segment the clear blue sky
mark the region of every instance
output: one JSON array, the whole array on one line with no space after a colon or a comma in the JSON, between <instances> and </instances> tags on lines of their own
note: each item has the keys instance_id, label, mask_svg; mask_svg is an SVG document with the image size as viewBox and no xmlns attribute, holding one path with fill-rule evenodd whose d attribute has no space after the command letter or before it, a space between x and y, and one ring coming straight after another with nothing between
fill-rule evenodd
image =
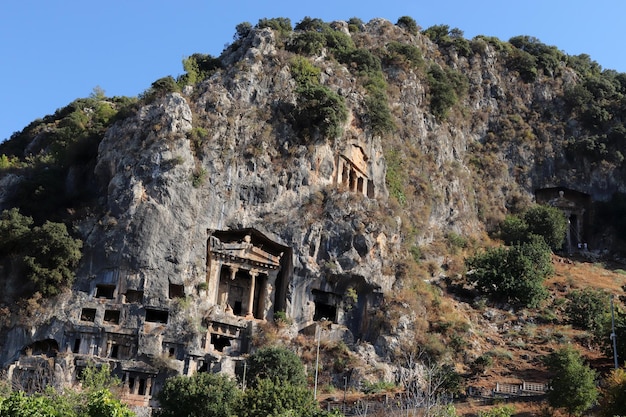
<instances>
[{"instance_id":1,"label":"clear blue sky","mask_svg":"<svg viewBox=\"0 0 626 417\"><path fill-rule=\"evenodd\" d=\"M351 0L273 1L251 0L228 1L222 0L107 0L103 1L75 0L0 0L0 142L32 121L52 113L77 98L88 96L97 85L109 96L135 96L148 88L155 79L168 75L176 76L183 73L181 59L196 52L219 55L226 44L231 42L237 24L246 21L255 24L263 17L289 17L294 25L306 16L321 18L325 21L340 20L358 17L365 21L378 17L386 18L394 23L403 15L412 16L423 29L441 23L463 30L468 39L480 34L507 40L515 35L531 35L572 55L587 53L604 68L626 73L626 23L626 0L528 0L520 1L486 0L413 1L409 0L355 1Z\"/></svg>"}]
</instances>

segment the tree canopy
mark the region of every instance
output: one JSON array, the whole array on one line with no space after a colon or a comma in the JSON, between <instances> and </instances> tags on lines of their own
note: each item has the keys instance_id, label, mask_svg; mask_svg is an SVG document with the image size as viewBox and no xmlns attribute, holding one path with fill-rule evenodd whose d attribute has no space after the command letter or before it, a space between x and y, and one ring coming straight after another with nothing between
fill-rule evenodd
<instances>
[{"instance_id":1,"label":"tree canopy","mask_svg":"<svg viewBox=\"0 0 626 417\"><path fill-rule=\"evenodd\" d=\"M568 223L563 213L558 209L554 207L543 205L535 205L529 209L520 216L515 215L507 216L500 226L500 236L503 240L505 244L510 245L521 242L527 242L531 240L533 236L541 236L552 250L556 250L561 249L567 232Z\"/></svg>"},{"instance_id":2,"label":"tree canopy","mask_svg":"<svg viewBox=\"0 0 626 417\"><path fill-rule=\"evenodd\" d=\"M250 385L254 386L257 380L269 379L275 381L283 381L294 385L301 386L306 385L306 374L302 363L296 354L286 348L281 347L269 346L260 349L251 355L248 361L248 374L250 378Z\"/></svg>"},{"instance_id":3,"label":"tree canopy","mask_svg":"<svg viewBox=\"0 0 626 417\"><path fill-rule=\"evenodd\" d=\"M0 215L0 232L3 237L0 247L0 258L10 257L16 260L35 290L40 292L44 296L54 296L70 286L74 278L74 269L81 257L82 240L72 238L69 234L65 224L47 221L43 225L33 227L33 218L20 214L18 209L4 210Z\"/></svg>"},{"instance_id":4,"label":"tree canopy","mask_svg":"<svg viewBox=\"0 0 626 417\"><path fill-rule=\"evenodd\" d=\"M239 393L236 381L222 374L202 373L197 373L190 377L178 376L167 379L161 391L156 395L161 408L157 415L159 417L228 417L232 415L232 410L239 398Z\"/></svg>"},{"instance_id":5,"label":"tree canopy","mask_svg":"<svg viewBox=\"0 0 626 417\"><path fill-rule=\"evenodd\" d=\"M496 298L530 307L535 307L547 297L548 293L543 283L546 278L552 274L551 253L545 242L540 238L535 238L529 242L516 244L509 248L503 247L492 248L467 260L466 263L470 271L467 275L467 280L481 293L491 297Z\"/></svg>"},{"instance_id":6,"label":"tree canopy","mask_svg":"<svg viewBox=\"0 0 626 417\"><path fill-rule=\"evenodd\" d=\"M549 403L552 407L565 409L571 415L580 415L591 407L595 402L598 396L598 391L595 384L596 372L584 363L583 359L578 351L571 346L567 346L549 355L546 359L546 363L550 372L554 375L549 384L548 399Z\"/></svg>"}]
</instances>

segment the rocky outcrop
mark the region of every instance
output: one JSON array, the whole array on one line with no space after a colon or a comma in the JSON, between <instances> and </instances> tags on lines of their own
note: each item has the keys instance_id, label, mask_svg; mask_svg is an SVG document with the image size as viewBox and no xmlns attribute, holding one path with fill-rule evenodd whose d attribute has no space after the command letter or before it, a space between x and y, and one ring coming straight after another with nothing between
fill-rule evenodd
<instances>
[{"instance_id":1,"label":"rocky outcrop","mask_svg":"<svg viewBox=\"0 0 626 417\"><path fill-rule=\"evenodd\" d=\"M224 67L198 85L160 96L109 128L99 146L94 173L103 190L97 209L76 224L85 244L74 288L41 312L28 324L14 322L0 348L0 362L12 372L27 366L19 363L27 348L47 347L61 357L74 356L73 371L93 359L111 361L128 386L128 394L136 403L147 405L149 396L167 375L207 370L235 372L259 327L279 312L290 319L290 335L309 332L323 319L331 323L335 338L362 342L359 348L372 364L381 362L400 337L414 335L411 316L402 316L391 340L372 327L372 315L391 294L398 277L397 262L412 245L426 245L450 231L464 236L477 236L506 213L515 200L531 201L536 190L560 187L574 189L603 200L625 187L620 178L607 176L610 166L573 167L564 155L562 122L550 124L550 119L533 120L537 108L561 109L563 85L576 80L566 67L561 77L544 77L536 83L522 83L514 72L503 67L491 45L468 57L443 53L423 35L415 35L378 18L353 37L358 45L384 48L391 40L417 45L429 61L468 75L468 92L446 121L438 120L428 109L429 93L425 72L405 66L385 66L389 103L396 130L383 136L374 134L364 115L367 91L351 69L322 56L311 59L320 68L322 83L343 98L350 113L340 138L304 137L290 116L297 104L297 86L291 74L290 55L270 29L254 30L223 53ZM388 191L389 169L403 170L404 203ZM516 133L526 129L527 137L499 141L497 134L506 134L508 123ZM8 185L17 180L7 175L0 180Z\"/></svg>"}]
</instances>

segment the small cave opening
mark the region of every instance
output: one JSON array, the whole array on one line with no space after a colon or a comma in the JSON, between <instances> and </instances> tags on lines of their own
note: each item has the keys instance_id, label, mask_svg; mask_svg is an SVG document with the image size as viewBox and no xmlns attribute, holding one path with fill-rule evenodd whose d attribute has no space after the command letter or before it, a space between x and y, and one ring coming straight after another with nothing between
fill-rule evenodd
<instances>
[{"instance_id":1,"label":"small cave opening","mask_svg":"<svg viewBox=\"0 0 626 417\"><path fill-rule=\"evenodd\" d=\"M319 321L323 319L326 319L333 322L336 322L337 310L336 306L330 305L320 302L315 301L315 306L314 321Z\"/></svg>"},{"instance_id":2,"label":"small cave opening","mask_svg":"<svg viewBox=\"0 0 626 417\"><path fill-rule=\"evenodd\" d=\"M214 347L214 349L220 352L223 352L225 347L230 347L231 345L231 339L221 335L217 334L211 334L211 343Z\"/></svg>"},{"instance_id":3,"label":"small cave opening","mask_svg":"<svg viewBox=\"0 0 626 417\"><path fill-rule=\"evenodd\" d=\"M143 291L139 290L132 290L128 289L125 295L125 301L128 303L137 303L141 304L143 301Z\"/></svg>"},{"instance_id":4,"label":"small cave opening","mask_svg":"<svg viewBox=\"0 0 626 417\"><path fill-rule=\"evenodd\" d=\"M72 352L76 354L78 354L80 350L81 343L81 339L80 338L76 338L74 341Z\"/></svg>"},{"instance_id":5,"label":"small cave opening","mask_svg":"<svg viewBox=\"0 0 626 417\"><path fill-rule=\"evenodd\" d=\"M179 298L185 298L184 285L174 284L170 282L169 285L169 297L170 299Z\"/></svg>"},{"instance_id":6,"label":"small cave opening","mask_svg":"<svg viewBox=\"0 0 626 417\"><path fill-rule=\"evenodd\" d=\"M105 310L104 317L103 321L109 324L119 324L120 320L120 310Z\"/></svg>"},{"instance_id":7,"label":"small cave opening","mask_svg":"<svg viewBox=\"0 0 626 417\"><path fill-rule=\"evenodd\" d=\"M96 292L95 297L98 298L113 299L114 297L115 289L115 285L110 285L98 284L100 285L96 285Z\"/></svg>"},{"instance_id":8,"label":"small cave opening","mask_svg":"<svg viewBox=\"0 0 626 417\"><path fill-rule=\"evenodd\" d=\"M119 354L119 345L115 344L114 343L111 347L110 355L108 355L112 358L118 358Z\"/></svg>"},{"instance_id":9,"label":"small cave opening","mask_svg":"<svg viewBox=\"0 0 626 417\"><path fill-rule=\"evenodd\" d=\"M96 313L96 309L94 308L83 308L81 311L80 320L82 321L93 322L95 321Z\"/></svg>"},{"instance_id":10,"label":"small cave opening","mask_svg":"<svg viewBox=\"0 0 626 417\"><path fill-rule=\"evenodd\" d=\"M145 319L146 322L162 323L165 324L168 322L169 314L170 313L166 310L154 309L150 308L146 308Z\"/></svg>"},{"instance_id":11,"label":"small cave opening","mask_svg":"<svg viewBox=\"0 0 626 417\"><path fill-rule=\"evenodd\" d=\"M337 307L340 301L340 297L336 294L315 289L312 290L315 309L313 320L318 321L325 319L337 324L338 311Z\"/></svg>"},{"instance_id":12,"label":"small cave opening","mask_svg":"<svg viewBox=\"0 0 626 417\"><path fill-rule=\"evenodd\" d=\"M59 346L55 339L45 339L44 340L40 340L33 343L24 348L22 353L24 354L28 352L29 354L34 355L42 355L52 357L56 356L59 351Z\"/></svg>"}]
</instances>

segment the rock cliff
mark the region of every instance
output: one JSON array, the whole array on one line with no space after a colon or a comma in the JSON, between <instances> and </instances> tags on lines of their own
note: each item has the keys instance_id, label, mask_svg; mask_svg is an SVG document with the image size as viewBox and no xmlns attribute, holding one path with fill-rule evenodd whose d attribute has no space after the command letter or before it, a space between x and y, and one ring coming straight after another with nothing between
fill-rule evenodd
<instances>
[{"instance_id":1,"label":"rock cliff","mask_svg":"<svg viewBox=\"0 0 626 417\"><path fill-rule=\"evenodd\" d=\"M590 231L593 202L609 201L616 192L626 192L619 161L570 153L573 138L582 138L587 130L569 107L564 93L580 83L580 75L561 60L552 74L544 68L533 80L524 80L522 71L511 63L512 45L481 38L462 44L446 44L377 18L353 30L344 22L334 22L331 29L381 67L367 70L358 54L339 53L330 41L305 58L319 73L319 84L340 98L348 112L336 136L302 126L303 88L295 73L299 31L285 35L269 28L254 28L229 46L219 59L220 65L201 82L165 91L154 88L129 113L107 127L86 170L65 170L64 189L91 187L94 197L65 218L83 242L82 257L73 287L25 318L17 313L4 323L0 362L12 375L30 372L26 356L55 352L58 371L67 381L91 359L111 361L127 383L130 399L144 405L166 375L207 370L233 372L276 316L284 319L287 337L293 339L300 333L311 336L323 322L324 337L341 340L381 362L388 360L391 350L421 331L417 323L428 319L423 311L406 311L394 319L389 305L403 302L411 282L457 274L462 263L444 243L452 236L478 241L506 216L536 200L575 195L581 221L577 232L596 245L604 244L601 236ZM1 176L0 209L16 206L14 189L28 179L28 173L12 169ZM382 83L385 95L379 103L392 125L377 129L373 103L375 82ZM442 113L434 112L439 82L452 85L446 94L456 98ZM20 282L5 269L6 282ZM31 148L47 149L30 138ZM421 55L413 63L407 50ZM421 256L422 267L411 266Z\"/></svg>"}]
</instances>

